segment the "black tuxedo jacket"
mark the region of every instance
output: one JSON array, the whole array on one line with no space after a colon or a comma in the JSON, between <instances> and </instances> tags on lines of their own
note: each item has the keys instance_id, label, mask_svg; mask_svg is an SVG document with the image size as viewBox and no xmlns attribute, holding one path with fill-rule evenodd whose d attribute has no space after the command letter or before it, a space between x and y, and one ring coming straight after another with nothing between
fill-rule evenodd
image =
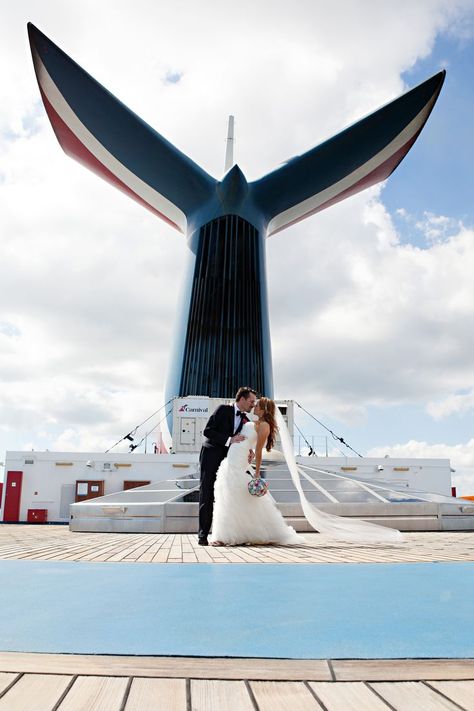
<instances>
[{"instance_id":1,"label":"black tuxedo jacket","mask_svg":"<svg viewBox=\"0 0 474 711\"><path fill-rule=\"evenodd\" d=\"M214 449L227 450L226 443L229 438L233 436L234 432L234 414L235 410L233 405L220 405L209 419L203 432L205 439L202 445L203 449Z\"/></svg>"}]
</instances>

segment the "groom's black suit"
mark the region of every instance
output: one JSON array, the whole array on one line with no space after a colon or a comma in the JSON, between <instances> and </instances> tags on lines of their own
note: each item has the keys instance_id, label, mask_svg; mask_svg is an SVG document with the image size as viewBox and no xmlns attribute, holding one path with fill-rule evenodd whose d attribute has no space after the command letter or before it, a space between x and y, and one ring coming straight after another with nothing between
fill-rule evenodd
<instances>
[{"instance_id":1,"label":"groom's black suit","mask_svg":"<svg viewBox=\"0 0 474 711\"><path fill-rule=\"evenodd\" d=\"M227 443L230 437L238 433L243 425L248 419L244 413L239 426L234 430L235 409L233 405L220 405L209 419L203 432L205 438L200 453L200 484L199 507L199 539L207 539L212 523L214 496L214 487L217 471L222 460L227 456L228 450Z\"/></svg>"}]
</instances>

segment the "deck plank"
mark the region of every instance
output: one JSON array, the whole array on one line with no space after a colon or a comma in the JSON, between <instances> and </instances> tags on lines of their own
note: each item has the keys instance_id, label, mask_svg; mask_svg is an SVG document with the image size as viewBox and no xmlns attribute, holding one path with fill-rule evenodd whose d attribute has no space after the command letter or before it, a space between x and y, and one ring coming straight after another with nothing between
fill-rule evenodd
<instances>
[{"instance_id":1,"label":"deck plank","mask_svg":"<svg viewBox=\"0 0 474 711\"><path fill-rule=\"evenodd\" d=\"M132 683L126 705L124 711L186 711L187 707L186 686L186 681L183 679L155 679L135 678Z\"/></svg>"},{"instance_id":2,"label":"deck plank","mask_svg":"<svg viewBox=\"0 0 474 711\"><path fill-rule=\"evenodd\" d=\"M474 679L474 659L420 660L336 660L332 661L333 670L337 681L399 681L436 680L453 680Z\"/></svg>"},{"instance_id":3,"label":"deck plank","mask_svg":"<svg viewBox=\"0 0 474 711\"><path fill-rule=\"evenodd\" d=\"M411 711L418 709L425 711L459 711L459 707L446 699L430 688L421 682L405 681L403 682L391 682L373 683L371 685L381 696L384 699L399 711Z\"/></svg>"},{"instance_id":4,"label":"deck plank","mask_svg":"<svg viewBox=\"0 0 474 711\"><path fill-rule=\"evenodd\" d=\"M369 687L362 682L310 682L309 685L323 705L330 711L359 711L362 709L365 711L387 711L388 707Z\"/></svg>"},{"instance_id":5,"label":"deck plank","mask_svg":"<svg viewBox=\"0 0 474 711\"><path fill-rule=\"evenodd\" d=\"M9 672L74 674L98 676L125 676L187 678L200 679L237 679L302 680L331 681L331 674L326 660L293 660L228 658L158 657L43 654L12 652L1 652L0 657L0 671Z\"/></svg>"},{"instance_id":6,"label":"deck plank","mask_svg":"<svg viewBox=\"0 0 474 711\"><path fill-rule=\"evenodd\" d=\"M50 711L57 703L67 688L72 678L71 676L48 674L50 675L34 674L31 674L22 676L0 699L0 711Z\"/></svg>"},{"instance_id":7,"label":"deck plank","mask_svg":"<svg viewBox=\"0 0 474 711\"><path fill-rule=\"evenodd\" d=\"M14 681L18 679L19 674L13 673L6 673L0 672L0 694L6 690Z\"/></svg>"},{"instance_id":8,"label":"deck plank","mask_svg":"<svg viewBox=\"0 0 474 711\"><path fill-rule=\"evenodd\" d=\"M192 711L236 711L254 711L253 703L245 685L244 681L208 680L191 680L191 705Z\"/></svg>"},{"instance_id":9,"label":"deck plank","mask_svg":"<svg viewBox=\"0 0 474 711\"><path fill-rule=\"evenodd\" d=\"M251 682L250 686L255 697L259 711L295 711L323 711L323 708L317 701L305 685L299 682L263 682Z\"/></svg>"},{"instance_id":10,"label":"deck plank","mask_svg":"<svg viewBox=\"0 0 474 711\"><path fill-rule=\"evenodd\" d=\"M474 681L447 681L439 682L433 681L428 684L437 690L468 711L474 711Z\"/></svg>"},{"instance_id":11,"label":"deck plank","mask_svg":"<svg viewBox=\"0 0 474 711\"><path fill-rule=\"evenodd\" d=\"M80 676L75 681L68 693L58 708L58 711L120 711L124 698L128 682L128 678L112 678L87 676L89 677Z\"/></svg>"}]
</instances>

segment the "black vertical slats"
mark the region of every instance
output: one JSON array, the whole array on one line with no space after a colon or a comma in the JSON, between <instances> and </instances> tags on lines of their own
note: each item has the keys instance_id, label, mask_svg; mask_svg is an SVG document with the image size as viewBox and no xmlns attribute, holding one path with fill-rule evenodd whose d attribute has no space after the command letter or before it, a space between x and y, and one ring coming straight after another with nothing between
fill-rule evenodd
<instances>
[{"instance_id":1,"label":"black vertical slats","mask_svg":"<svg viewBox=\"0 0 474 711\"><path fill-rule=\"evenodd\" d=\"M197 251L185 345L180 390L180 395L207 395L213 397L232 398L240 385L249 385L263 392L265 370L262 325L262 284L264 251L259 232L249 223L233 214L212 221L201 228Z\"/></svg>"}]
</instances>

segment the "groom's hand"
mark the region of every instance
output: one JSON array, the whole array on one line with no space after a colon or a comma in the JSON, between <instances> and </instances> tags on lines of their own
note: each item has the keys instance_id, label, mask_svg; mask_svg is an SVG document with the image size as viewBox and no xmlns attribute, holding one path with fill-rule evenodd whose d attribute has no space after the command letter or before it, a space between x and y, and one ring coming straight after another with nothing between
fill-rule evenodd
<instances>
[{"instance_id":1,"label":"groom's hand","mask_svg":"<svg viewBox=\"0 0 474 711\"><path fill-rule=\"evenodd\" d=\"M230 441L231 445L233 443L239 443L245 440L246 438L246 437L240 434L237 434L232 437Z\"/></svg>"},{"instance_id":2,"label":"groom's hand","mask_svg":"<svg viewBox=\"0 0 474 711\"><path fill-rule=\"evenodd\" d=\"M250 464L253 460L255 456L255 455L254 451L250 449L249 451L248 458L248 463Z\"/></svg>"}]
</instances>

